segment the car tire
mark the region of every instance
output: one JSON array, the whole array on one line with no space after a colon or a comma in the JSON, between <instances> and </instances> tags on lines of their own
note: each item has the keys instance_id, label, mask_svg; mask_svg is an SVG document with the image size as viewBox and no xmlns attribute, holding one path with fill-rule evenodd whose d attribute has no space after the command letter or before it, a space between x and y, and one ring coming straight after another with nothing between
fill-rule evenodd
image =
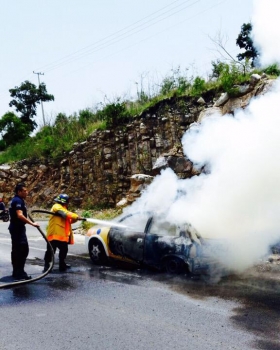
<instances>
[{"instance_id":1,"label":"car tire","mask_svg":"<svg viewBox=\"0 0 280 350\"><path fill-rule=\"evenodd\" d=\"M89 252L90 258L93 263L98 265L103 264L107 262L107 257L104 248L102 244L99 240L95 239L89 242Z\"/></svg>"},{"instance_id":2,"label":"car tire","mask_svg":"<svg viewBox=\"0 0 280 350\"><path fill-rule=\"evenodd\" d=\"M176 257L169 257L171 258L167 258L164 262L164 267L167 273L174 274L179 274L183 272L184 265L182 260Z\"/></svg>"}]
</instances>

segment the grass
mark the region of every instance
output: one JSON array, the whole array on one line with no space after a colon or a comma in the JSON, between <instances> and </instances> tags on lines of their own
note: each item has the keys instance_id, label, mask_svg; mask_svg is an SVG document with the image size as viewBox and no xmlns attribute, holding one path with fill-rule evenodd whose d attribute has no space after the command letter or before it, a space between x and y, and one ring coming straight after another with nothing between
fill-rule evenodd
<instances>
[{"instance_id":1,"label":"grass","mask_svg":"<svg viewBox=\"0 0 280 350\"><path fill-rule=\"evenodd\" d=\"M83 110L68 116L62 113L58 114L53 125L48 125L41 128L39 132L23 141L5 148L0 154L0 164L8 163L13 161L17 161L28 158L31 159L50 158L60 160L66 152L72 150L74 143L84 141L96 130L102 130L127 124L128 121L154 106L161 101L169 98L182 96L191 97L198 97L209 91L214 91L217 95L223 92L227 92L233 97L236 92L236 86L248 83L252 73L260 73L265 72L274 78L280 75L280 71L275 64L263 70L247 70L245 74L242 67L233 62L230 64L218 62L217 64L213 64L213 74L207 81L200 77L188 77L180 72L180 68L172 70L172 74L164 78L157 90L155 89L153 95L142 90L137 94L138 99L134 101L123 101L119 98L112 102L105 104L99 104L99 107L94 110L88 109Z\"/></svg>"},{"instance_id":2,"label":"grass","mask_svg":"<svg viewBox=\"0 0 280 350\"><path fill-rule=\"evenodd\" d=\"M89 218L93 218L95 219L109 221L117 217L122 214L122 209L117 208L110 208L112 209L89 210L83 211L81 214L82 217ZM83 230L87 231L90 228L96 225L94 224L83 220L82 225Z\"/></svg>"}]
</instances>

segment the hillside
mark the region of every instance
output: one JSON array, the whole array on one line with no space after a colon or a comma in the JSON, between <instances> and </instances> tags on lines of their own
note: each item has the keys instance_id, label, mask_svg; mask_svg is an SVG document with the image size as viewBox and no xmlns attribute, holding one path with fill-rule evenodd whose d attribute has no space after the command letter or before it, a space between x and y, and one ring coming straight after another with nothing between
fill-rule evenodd
<instances>
[{"instance_id":1,"label":"hillside","mask_svg":"<svg viewBox=\"0 0 280 350\"><path fill-rule=\"evenodd\" d=\"M222 116L228 113L234 114L235 109L246 108L251 98L267 91L273 82L265 74L261 76L253 74L249 83L235 87L235 93L233 97L226 93L220 93L218 98L212 93L205 93L199 97L175 96L161 101L149 108L126 124L102 131L95 130L85 141L74 144L73 149L64 154L62 158L55 160L51 158L40 159L26 159L0 167L0 191L4 197L4 201L8 202L13 196L13 188L17 182L25 182L30 191L28 201L30 206L49 207L55 195L62 192L68 193L72 198L73 205L82 208L91 208L114 207L119 201L127 196L131 185L131 177L136 174L144 174L150 176L158 175L162 168L171 167L179 178L188 178L200 172L194 168L192 162L183 155L181 147L181 139L192 123L201 121L215 113ZM141 190L144 181L140 180L139 186L134 184L134 194L129 193L129 201L133 201Z\"/></svg>"}]
</instances>

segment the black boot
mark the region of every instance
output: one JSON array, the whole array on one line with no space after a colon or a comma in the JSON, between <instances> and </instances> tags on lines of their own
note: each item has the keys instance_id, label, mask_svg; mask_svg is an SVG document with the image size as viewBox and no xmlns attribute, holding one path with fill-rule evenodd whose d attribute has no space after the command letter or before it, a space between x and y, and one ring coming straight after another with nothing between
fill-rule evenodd
<instances>
[{"instance_id":1,"label":"black boot","mask_svg":"<svg viewBox=\"0 0 280 350\"><path fill-rule=\"evenodd\" d=\"M28 280L32 279L32 277L28 275L25 271L21 271L14 274L13 272L13 278L16 280Z\"/></svg>"},{"instance_id":2,"label":"black boot","mask_svg":"<svg viewBox=\"0 0 280 350\"><path fill-rule=\"evenodd\" d=\"M26 280L28 280L32 278L32 277L28 275L24 270L22 273L22 278Z\"/></svg>"},{"instance_id":3,"label":"black boot","mask_svg":"<svg viewBox=\"0 0 280 350\"><path fill-rule=\"evenodd\" d=\"M14 278L18 276L19 274L19 273L18 269L13 268L15 269L13 269L12 277L14 277Z\"/></svg>"},{"instance_id":4,"label":"black boot","mask_svg":"<svg viewBox=\"0 0 280 350\"><path fill-rule=\"evenodd\" d=\"M42 272L44 273L49 269L50 265L49 263L45 263L44 268Z\"/></svg>"},{"instance_id":5,"label":"black boot","mask_svg":"<svg viewBox=\"0 0 280 350\"><path fill-rule=\"evenodd\" d=\"M59 265L59 270L60 272L64 272L69 268L71 268L71 265L67 264L64 262L60 262Z\"/></svg>"}]
</instances>

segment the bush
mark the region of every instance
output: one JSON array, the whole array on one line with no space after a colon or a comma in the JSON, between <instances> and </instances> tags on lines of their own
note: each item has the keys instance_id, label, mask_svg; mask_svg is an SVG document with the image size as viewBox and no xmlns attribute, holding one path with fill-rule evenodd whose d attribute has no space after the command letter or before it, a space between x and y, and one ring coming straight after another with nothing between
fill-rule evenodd
<instances>
[{"instance_id":1,"label":"bush","mask_svg":"<svg viewBox=\"0 0 280 350\"><path fill-rule=\"evenodd\" d=\"M78 121L84 129L87 125L88 125L90 121L94 122L96 121L96 117L94 113L88 109L83 110L79 111L79 114Z\"/></svg>"},{"instance_id":2,"label":"bush","mask_svg":"<svg viewBox=\"0 0 280 350\"><path fill-rule=\"evenodd\" d=\"M0 140L0 151L2 151L6 149L6 144L4 140Z\"/></svg>"},{"instance_id":3,"label":"bush","mask_svg":"<svg viewBox=\"0 0 280 350\"><path fill-rule=\"evenodd\" d=\"M103 109L97 112L98 119L99 119L106 122L108 128L109 127L115 127L124 123L127 118L128 118L129 114L125 103L124 102L120 102L120 98L116 100L118 101L105 105Z\"/></svg>"},{"instance_id":4,"label":"bush","mask_svg":"<svg viewBox=\"0 0 280 350\"><path fill-rule=\"evenodd\" d=\"M244 68L234 63L230 64L224 64L221 69L219 78L218 79L219 82L222 90L229 93L230 95L234 95L236 91L235 85L241 84L247 81L249 81L249 75L244 73L242 70Z\"/></svg>"},{"instance_id":5,"label":"bush","mask_svg":"<svg viewBox=\"0 0 280 350\"><path fill-rule=\"evenodd\" d=\"M83 229L84 230L88 230L91 226L92 228L92 223L86 221L82 221L81 225ZM92 216L90 212L88 211L83 211L81 216L84 218L91 218Z\"/></svg>"},{"instance_id":6,"label":"bush","mask_svg":"<svg viewBox=\"0 0 280 350\"><path fill-rule=\"evenodd\" d=\"M213 61L211 62L212 66L212 71L211 78L219 78L224 70L226 69L226 66L229 66L224 62L219 61L221 60L216 60L218 61Z\"/></svg>"},{"instance_id":7,"label":"bush","mask_svg":"<svg viewBox=\"0 0 280 350\"><path fill-rule=\"evenodd\" d=\"M164 95L168 95L172 92L178 94L176 95L180 95L185 92L190 86L190 84L186 76L181 73L181 71L180 67L177 68L172 70L173 75L165 77L162 82L160 88L160 94Z\"/></svg>"},{"instance_id":8,"label":"bush","mask_svg":"<svg viewBox=\"0 0 280 350\"><path fill-rule=\"evenodd\" d=\"M206 89L206 83L204 79L199 77L196 77L194 80L194 82L190 90L190 95L196 97L200 96Z\"/></svg>"},{"instance_id":9,"label":"bush","mask_svg":"<svg viewBox=\"0 0 280 350\"><path fill-rule=\"evenodd\" d=\"M168 77L164 78L161 85L160 92L161 94L166 95L172 91L175 87L175 81L173 77Z\"/></svg>"},{"instance_id":10,"label":"bush","mask_svg":"<svg viewBox=\"0 0 280 350\"><path fill-rule=\"evenodd\" d=\"M274 65L271 65L264 69L264 72L269 75L276 76L278 76L276 77L280 76L280 69L279 69L277 64L272 64Z\"/></svg>"}]
</instances>

